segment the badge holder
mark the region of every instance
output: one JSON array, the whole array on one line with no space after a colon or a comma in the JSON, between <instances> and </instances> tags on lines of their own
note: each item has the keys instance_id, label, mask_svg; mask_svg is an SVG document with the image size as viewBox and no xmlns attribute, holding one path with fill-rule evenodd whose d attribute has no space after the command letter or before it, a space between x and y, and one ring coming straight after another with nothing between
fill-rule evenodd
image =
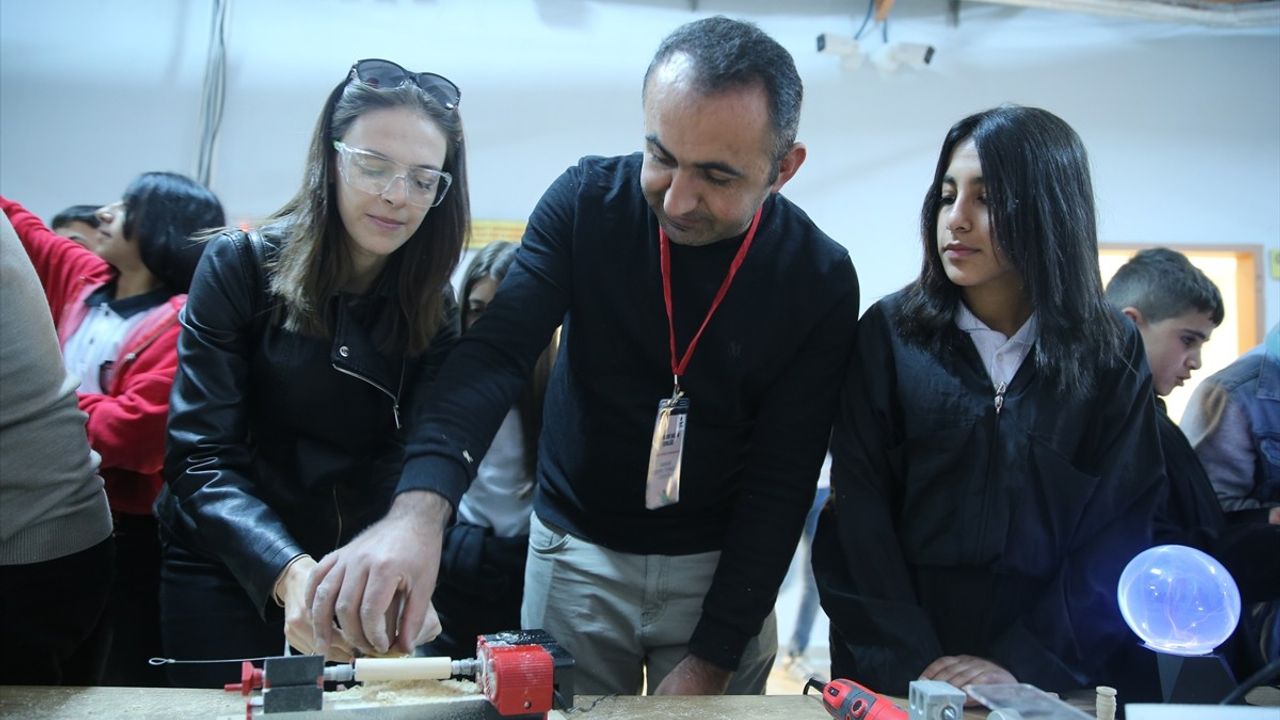
<instances>
[{"instance_id":1,"label":"badge holder","mask_svg":"<svg viewBox=\"0 0 1280 720\"><path fill-rule=\"evenodd\" d=\"M689 400L679 388L677 383L672 396L659 402L651 446L645 494L645 509L654 510L674 504L679 501L682 456L686 426L690 405Z\"/></svg>"}]
</instances>

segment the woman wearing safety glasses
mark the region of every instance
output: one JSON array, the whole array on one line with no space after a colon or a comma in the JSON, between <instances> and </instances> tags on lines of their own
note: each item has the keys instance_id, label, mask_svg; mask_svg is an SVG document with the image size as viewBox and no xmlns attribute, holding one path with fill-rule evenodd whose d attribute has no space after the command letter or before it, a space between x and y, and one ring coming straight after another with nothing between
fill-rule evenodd
<instances>
[{"instance_id":1,"label":"woman wearing safety glasses","mask_svg":"<svg viewBox=\"0 0 1280 720\"><path fill-rule=\"evenodd\" d=\"M315 638L306 606L306 582L316 559L341 546L386 512L400 482L405 427L457 337L457 310L448 281L460 255L470 219L458 87L438 74L410 72L386 60L361 60L327 98L312 138L302 188L256 232L226 231L211 240L193 282L179 345L180 367L174 382L165 468L166 487L157 503L163 547L161 606L166 656L182 660L280 655L287 643L301 652L311 652ZM179 686L219 686L238 677L238 664L169 664L170 679ZM439 630L433 611L427 610L421 640ZM335 658L351 654L339 637L328 653Z\"/></svg>"}]
</instances>

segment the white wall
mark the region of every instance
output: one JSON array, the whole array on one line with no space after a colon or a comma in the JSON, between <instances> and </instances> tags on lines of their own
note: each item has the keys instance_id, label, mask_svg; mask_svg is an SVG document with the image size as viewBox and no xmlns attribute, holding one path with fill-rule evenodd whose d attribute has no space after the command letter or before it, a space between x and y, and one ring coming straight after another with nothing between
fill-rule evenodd
<instances>
[{"instance_id":1,"label":"white wall","mask_svg":"<svg viewBox=\"0 0 1280 720\"><path fill-rule=\"evenodd\" d=\"M809 160L786 190L830 234L850 248L863 283L863 306L910 280L919 267L916 215L945 129L965 114L1007 101L1045 106L1074 124L1091 151L1104 242L1280 245L1280 28L1231 31L965 3L958 29L945 26L942 1L897 4L890 27L891 39L930 42L939 49L931 69L883 75L870 66L844 72L837 58L816 53L813 40L821 31L851 34L865 6L862 2L696 2L649 0L488 0L234 0L230 18L227 103L213 186L234 219L261 217L284 202L298 184L306 142L324 97L356 58L385 57L450 76L462 87L469 146L473 208L478 219L523 219L552 178L581 155L624 153L641 147L640 78L661 36L683 22L720 11L753 19L792 50L807 88L801 138L810 148ZM198 136L197 120L212 3L153 0L6 0L0 4L0 189L46 217L71 203L111 201L139 171L165 169L194 173ZM1280 282L1266 280L1266 325L1280 321Z\"/></svg>"}]
</instances>

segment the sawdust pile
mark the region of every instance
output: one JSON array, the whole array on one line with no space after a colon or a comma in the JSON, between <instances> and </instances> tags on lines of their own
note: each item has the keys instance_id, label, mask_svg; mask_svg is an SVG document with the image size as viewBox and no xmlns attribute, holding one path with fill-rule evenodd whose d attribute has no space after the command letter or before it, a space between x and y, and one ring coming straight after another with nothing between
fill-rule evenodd
<instances>
[{"instance_id":1,"label":"sawdust pile","mask_svg":"<svg viewBox=\"0 0 1280 720\"><path fill-rule=\"evenodd\" d=\"M426 702L436 702L480 694L475 682L465 680L403 680L397 681L370 683L343 690L326 693L327 702L346 704L350 703L386 706L419 704Z\"/></svg>"}]
</instances>

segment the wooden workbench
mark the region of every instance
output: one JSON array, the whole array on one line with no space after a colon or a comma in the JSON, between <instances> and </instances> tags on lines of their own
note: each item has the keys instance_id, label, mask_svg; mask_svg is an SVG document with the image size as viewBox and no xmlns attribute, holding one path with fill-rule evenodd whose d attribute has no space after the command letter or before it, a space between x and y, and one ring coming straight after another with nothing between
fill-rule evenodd
<instances>
[{"instance_id":1,"label":"wooden workbench","mask_svg":"<svg viewBox=\"0 0 1280 720\"><path fill-rule=\"evenodd\" d=\"M30 720L168 720L180 718L193 720L244 717L244 701L238 694L212 690L156 688L152 689L102 687L36 687L0 686L0 718L20 718ZM829 719L816 696L773 695L769 696L672 697L617 696L605 698L586 711L596 698L581 696L576 704L581 711L565 714L568 720L728 720L820 720ZM339 716L352 719L402 720L437 717L464 718L469 715L450 712L446 715L423 710L429 706L401 706L375 710L352 710L323 713L328 718ZM304 719L319 717L322 713L292 713L272 717ZM966 720L986 718L986 710L965 713Z\"/></svg>"}]
</instances>

